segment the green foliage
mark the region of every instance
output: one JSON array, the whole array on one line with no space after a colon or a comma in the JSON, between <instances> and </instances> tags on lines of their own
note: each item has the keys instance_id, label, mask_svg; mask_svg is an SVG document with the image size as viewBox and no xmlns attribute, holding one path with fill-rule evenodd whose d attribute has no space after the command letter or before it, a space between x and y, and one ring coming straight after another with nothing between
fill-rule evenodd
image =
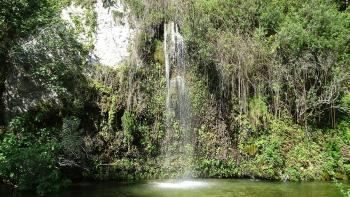
<instances>
[{"instance_id":1,"label":"green foliage","mask_svg":"<svg viewBox=\"0 0 350 197\"><path fill-rule=\"evenodd\" d=\"M88 27L90 27L89 31L87 33L88 36L91 40L96 30L97 26L97 14L94 10L90 9L88 9L85 11L86 23L85 25Z\"/></svg>"},{"instance_id":2,"label":"green foliage","mask_svg":"<svg viewBox=\"0 0 350 197\"><path fill-rule=\"evenodd\" d=\"M122 125L125 138L126 141L129 145L134 139L134 135L136 132L136 123L137 125L134 114L131 112L125 112L123 116L122 117Z\"/></svg>"},{"instance_id":3,"label":"green foliage","mask_svg":"<svg viewBox=\"0 0 350 197\"><path fill-rule=\"evenodd\" d=\"M68 30L63 26L63 23L57 23L56 25L52 25L41 31L40 35L37 35L31 38L31 40L21 43L21 46L14 48L8 53L12 61L12 65L19 68L29 63L28 70L22 71L31 76L37 81L41 81L42 85L46 87L48 91L54 91L59 94L63 95L73 91L76 85L80 83L82 78L81 71L81 64L85 61L81 58L87 54L83 49L81 45L75 41L71 34L67 33ZM72 84L72 80L77 82Z\"/></svg>"},{"instance_id":4,"label":"green foliage","mask_svg":"<svg viewBox=\"0 0 350 197\"><path fill-rule=\"evenodd\" d=\"M255 128L255 131L257 127L260 127L265 125L269 114L267 106L264 100L264 98L260 97L253 97L249 103L249 113L250 121Z\"/></svg>"},{"instance_id":5,"label":"green foliage","mask_svg":"<svg viewBox=\"0 0 350 197\"><path fill-rule=\"evenodd\" d=\"M76 3L77 5L81 5L83 7L87 8L91 8L94 4L96 1L97 0L65 0L68 2L65 4Z\"/></svg>"},{"instance_id":6,"label":"green foliage","mask_svg":"<svg viewBox=\"0 0 350 197\"><path fill-rule=\"evenodd\" d=\"M275 138L269 139L267 139L263 138L256 142L259 148L261 154L257 155L256 161L258 165L262 170L262 175L263 177L275 179L278 175L275 173L277 172L282 168L284 163L283 154L280 148L281 146L281 142L280 140Z\"/></svg>"},{"instance_id":7,"label":"green foliage","mask_svg":"<svg viewBox=\"0 0 350 197\"><path fill-rule=\"evenodd\" d=\"M208 177L227 178L232 177L238 174L238 169L234 160L230 159L223 161L224 160L209 159L201 158L198 162L198 163L195 167L196 169L194 170L198 171L200 177Z\"/></svg>"},{"instance_id":8,"label":"green foliage","mask_svg":"<svg viewBox=\"0 0 350 197\"><path fill-rule=\"evenodd\" d=\"M81 149L82 145L82 142L79 131L80 124L80 120L78 118L74 117L68 117L63 119L62 130L61 134L60 132L61 138L60 145L65 156L71 159L76 160L81 158L82 157L82 153Z\"/></svg>"},{"instance_id":9,"label":"green foliage","mask_svg":"<svg viewBox=\"0 0 350 197\"><path fill-rule=\"evenodd\" d=\"M28 127L24 126L28 124L25 119L19 117L14 119L10 124L10 130L6 132L0 144L0 153L1 157L0 162L0 177L7 182L17 186L21 189L31 189L36 188L36 191L40 194L57 191L59 189L65 184L62 180L60 173L57 169L55 156L60 149L60 145L56 139L51 137L53 133L48 129L43 128L35 134L28 131Z\"/></svg>"},{"instance_id":10,"label":"green foliage","mask_svg":"<svg viewBox=\"0 0 350 197\"><path fill-rule=\"evenodd\" d=\"M116 117L117 109L117 99L118 99L115 95L113 98L112 96L112 101L110 109L108 112L108 123L111 127L115 121Z\"/></svg>"},{"instance_id":11,"label":"green foliage","mask_svg":"<svg viewBox=\"0 0 350 197\"><path fill-rule=\"evenodd\" d=\"M48 23L52 20L52 17L57 16L59 3L57 1L45 0L40 1L30 0L2 0L1 3L2 7L0 12L1 14L1 20L2 24L1 27L3 31L5 37L2 37L2 43L8 39L13 38L26 37L32 33L32 32L37 30L36 28Z\"/></svg>"},{"instance_id":12,"label":"green foliage","mask_svg":"<svg viewBox=\"0 0 350 197\"><path fill-rule=\"evenodd\" d=\"M137 17L141 17L143 13L145 8L144 9L144 5L142 1L140 0L125 0L125 1L129 6L133 12Z\"/></svg>"},{"instance_id":13,"label":"green foliage","mask_svg":"<svg viewBox=\"0 0 350 197\"><path fill-rule=\"evenodd\" d=\"M350 114L350 94L348 93L349 94L344 95L341 100L340 107L345 113Z\"/></svg>"},{"instance_id":14,"label":"green foliage","mask_svg":"<svg viewBox=\"0 0 350 197\"><path fill-rule=\"evenodd\" d=\"M164 58L163 43L164 42L162 42L158 40L156 41L155 42L156 48L155 46L154 60L160 64L160 65L164 65L164 60L165 62Z\"/></svg>"},{"instance_id":15,"label":"green foliage","mask_svg":"<svg viewBox=\"0 0 350 197\"><path fill-rule=\"evenodd\" d=\"M258 149L257 145L253 144L251 145L249 145L244 148L244 150L248 155L252 156L256 155L257 151L258 153Z\"/></svg>"},{"instance_id":16,"label":"green foliage","mask_svg":"<svg viewBox=\"0 0 350 197\"><path fill-rule=\"evenodd\" d=\"M114 21L120 24L121 22L122 24L122 20L124 13L119 11L113 10L112 9L112 13Z\"/></svg>"}]
</instances>

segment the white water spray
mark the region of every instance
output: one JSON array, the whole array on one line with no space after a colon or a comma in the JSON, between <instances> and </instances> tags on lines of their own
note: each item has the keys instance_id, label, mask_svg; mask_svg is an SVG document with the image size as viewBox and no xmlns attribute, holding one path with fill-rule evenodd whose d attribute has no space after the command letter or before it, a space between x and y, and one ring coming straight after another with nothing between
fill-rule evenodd
<instances>
[{"instance_id":1,"label":"white water spray","mask_svg":"<svg viewBox=\"0 0 350 197\"><path fill-rule=\"evenodd\" d=\"M190 108L188 97L188 92L186 84L186 74L185 51L185 47L183 38L179 31L179 27L173 22L164 25L164 51L165 59L166 81L167 92L166 103L166 137L163 146L163 152L165 156L165 162L163 166L171 168L179 168L183 169L185 175L187 176L191 173L189 165L192 155L191 121ZM173 161L181 162L183 166L179 166Z\"/></svg>"}]
</instances>

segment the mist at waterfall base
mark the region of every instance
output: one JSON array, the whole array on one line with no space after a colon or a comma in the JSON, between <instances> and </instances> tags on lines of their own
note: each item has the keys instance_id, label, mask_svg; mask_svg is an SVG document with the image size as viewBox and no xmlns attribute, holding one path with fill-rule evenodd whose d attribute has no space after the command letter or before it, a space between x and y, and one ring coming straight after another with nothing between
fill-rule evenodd
<instances>
[{"instance_id":1,"label":"mist at waterfall base","mask_svg":"<svg viewBox=\"0 0 350 197\"><path fill-rule=\"evenodd\" d=\"M178 25L173 22L170 22L164 25L164 54L165 64L166 88L166 109L165 113L166 129L166 134L162 146L162 153L163 161L162 165L163 171L168 172L173 175L172 171L177 171L176 176L179 178L187 178L191 177L192 170L191 169L193 150L193 141L191 123L191 113L188 96L188 90L186 84L186 71L185 50L185 46L182 35L180 34Z\"/></svg>"}]
</instances>

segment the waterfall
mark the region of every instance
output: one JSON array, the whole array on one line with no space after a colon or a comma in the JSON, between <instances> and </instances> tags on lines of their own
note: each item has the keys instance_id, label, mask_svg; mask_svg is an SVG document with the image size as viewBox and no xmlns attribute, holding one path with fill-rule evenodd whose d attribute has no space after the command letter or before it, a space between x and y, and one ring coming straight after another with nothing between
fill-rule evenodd
<instances>
[{"instance_id":1,"label":"waterfall","mask_svg":"<svg viewBox=\"0 0 350 197\"><path fill-rule=\"evenodd\" d=\"M163 146L163 151L165 158L163 167L168 168L182 169L183 174L187 176L191 173L190 169L192 154L192 139L190 107L188 97L189 99L186 83L185 47L183 38L179 31L179 27L174 22L170 22L164 25L164 47L166 79L166 86L167 90L166 95L166 134Z\"/></svg>"}]
</instances>

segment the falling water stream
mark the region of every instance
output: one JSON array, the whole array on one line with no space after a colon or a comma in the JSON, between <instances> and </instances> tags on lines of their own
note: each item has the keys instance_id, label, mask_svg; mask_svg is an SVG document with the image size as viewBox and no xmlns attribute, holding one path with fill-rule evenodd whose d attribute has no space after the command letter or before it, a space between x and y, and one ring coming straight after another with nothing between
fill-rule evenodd
<instances>
[{"instance_id":1,"label":"falling water stream","mask_svg":"<svg viewBox=\"0 0 350 197\"><path fill-rule=\"evenodd\" d=\"M170 22L164 25L164 50L165 62L167 95L166 98L166 136L163 145L164 162L163 167L170 169L172 168L181 169L185 176L189 176L190 172L190 165L192 153L191 121L190 108L188 97L188 92L186 84L186 74L185 51L185 47L182 35L180 34L178 25L173 22Z\"/></svg>"}]
</instances>

